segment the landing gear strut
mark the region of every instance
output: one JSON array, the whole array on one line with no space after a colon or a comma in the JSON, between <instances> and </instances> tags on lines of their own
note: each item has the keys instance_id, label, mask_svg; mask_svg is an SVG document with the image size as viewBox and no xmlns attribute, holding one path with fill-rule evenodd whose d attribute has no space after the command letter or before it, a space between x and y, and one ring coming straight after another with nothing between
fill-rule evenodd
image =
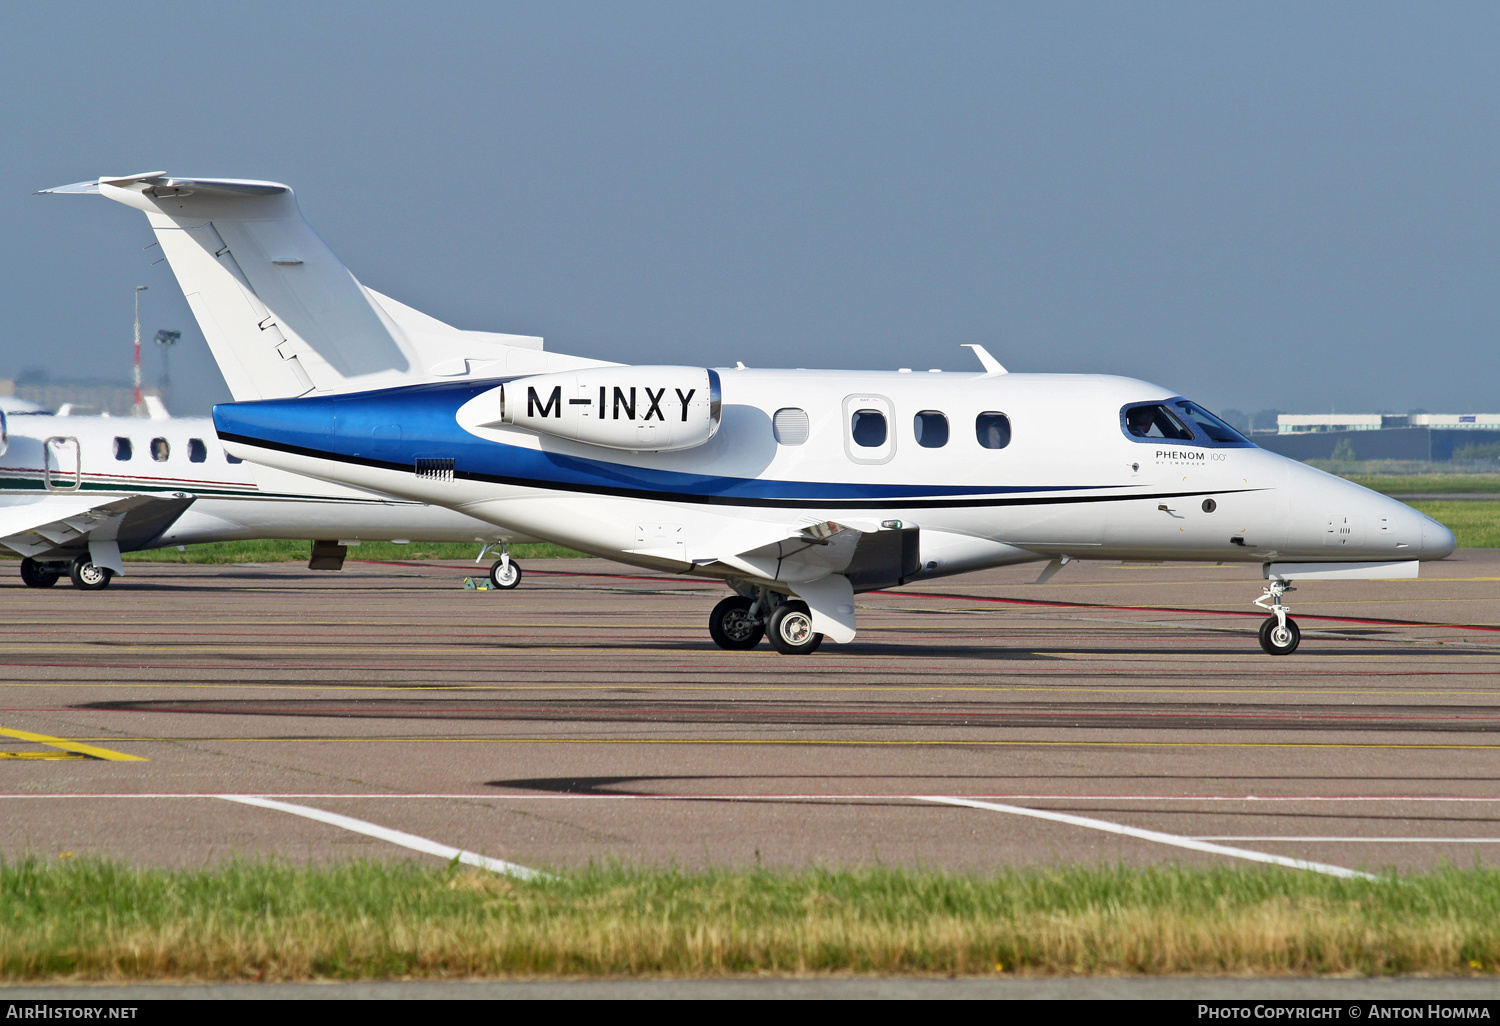
<instances>
[{"instance_id":1,"label":"landing gear strut","mask_svg":"<svg viewBox=\"0 0 1500 1026\"><path fill-rule=\"evenodd\" d=\"M45 588L53 586L66 571L67 564L40 561L26 556L21 562L20 573L23 582L26 586L36 588Z\"/></svg>"},{"instance_id":2,"label":"landing gear strut","mask_svg":"<svg viewBox=\"0 0 1500 1026\"><path fill-rule=\"evenodd\" d=\"M1280 601L1285 593L1294 589L1284 580L1274 580L1267 584L1265 592L1255 603L1273 614L1260 626L1259 639L1262 649L1271 655L1288 655L1296 650L1300 642L1300 629L1289 615L1291 609Z\"/></svg>"}]
</instances>

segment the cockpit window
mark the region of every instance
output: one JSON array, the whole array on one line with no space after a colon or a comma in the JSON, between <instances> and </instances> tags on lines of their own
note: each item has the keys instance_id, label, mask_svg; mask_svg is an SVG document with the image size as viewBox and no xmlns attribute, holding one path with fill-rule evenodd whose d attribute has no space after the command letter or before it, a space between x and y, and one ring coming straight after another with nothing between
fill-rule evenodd
<instances>
[{"instance_id":1,"label":"cockpit window","mask_svg":"<svg viewBox=\"0 0 1500 1026\"><path fill-rule=\"evenodd\" d=\"M1121 410L1121 424L1125 434L1133 439L1145 442L1167 440L1212 447L1225 446L1250 446L1254 444L1225 422L1202 407L1183 398L1177 397L1163 402L1131 404Z\"/></svg>"},{"instance_id":2,"label":"cockpit window","mask_svg":"<svg viewBox=\"0 0 1500 1026\"><path fill-rule=\"evenodd\" d=\"M1142 439L1165 439L1191 441L1195 436L1165 404L1144 404L1126 408L1124 412L1125 429L1129 435Z\"/></svg>"},{"instance_id":3,"label":"cockpit window","mask_svg":"<svg viewBox=\"0 0 1500 1026\"><path fill-rule=\"evenodd\" d=\"M1213 442L1228 444L1248 444L1248 440L1232 427L1208 411L1190 401L1178 400L1173 404L1193 422L1195 432L1205 435Z\"/></svg>"}]
</instances>

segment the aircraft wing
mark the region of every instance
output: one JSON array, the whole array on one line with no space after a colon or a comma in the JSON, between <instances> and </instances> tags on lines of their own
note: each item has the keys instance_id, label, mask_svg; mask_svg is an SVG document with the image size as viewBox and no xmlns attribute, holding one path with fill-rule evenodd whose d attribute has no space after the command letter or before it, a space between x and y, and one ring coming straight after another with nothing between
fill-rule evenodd
<instances>
[{"instance_id":1,"label":"aircraft wing","mask_svg":"<svg viewBox=\"0 0 1500 1026\"><path fill-rule=\"evenodd\" d=\"M197 498L189 493L99 493L79 492L47 495L27 503L0 508L0 544L24 556L37 558L60 557L66 553L88 551L92 563L123 574L120 556L122 544L127 551L144 547L172 524Z\"/></svg>"},{"instance_id":2,"label":"aircraft wing","mask_svg":"<svg viewBox=\"0 0 1500 1026\"><path fill-rule=\"evenodd\" d=\"M717 540L728 552L711 560L697 560L700 564L715 563L741 571L751 577L782 582L810 607L815 630L842 644L854 638L854 593L899 585L920 570L920 529L899 522L851 524L826 521L791 529L771 525L727 531Z\"/></svg>"}]
</instances>

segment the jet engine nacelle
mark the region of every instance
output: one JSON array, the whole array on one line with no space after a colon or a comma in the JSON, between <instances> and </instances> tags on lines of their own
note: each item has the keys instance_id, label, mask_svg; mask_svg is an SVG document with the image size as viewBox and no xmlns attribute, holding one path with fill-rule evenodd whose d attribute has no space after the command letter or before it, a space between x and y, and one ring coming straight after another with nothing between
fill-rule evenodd
<instances>
[{"instance_id":1,"label":"jet engine nacelle","mask_svg":"<svg viewBox=\"0 0 1500 1026\"><path fill-rule=\"evenodd\" d=\"M712 369L674 366L618 366L530 376L506 382L500 391L501 421L506 424L608 448L635 451L667 451L691 448L707 442L717 431L721 418L720 379Z\"/></svg>"}]
</instances>

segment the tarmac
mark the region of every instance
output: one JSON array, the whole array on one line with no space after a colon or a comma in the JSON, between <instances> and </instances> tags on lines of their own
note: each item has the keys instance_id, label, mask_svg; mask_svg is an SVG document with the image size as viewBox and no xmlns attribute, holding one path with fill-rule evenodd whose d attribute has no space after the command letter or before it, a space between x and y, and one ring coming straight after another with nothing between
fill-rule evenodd
<instances>
[{"instance_id":1,"label":"tarmac","mask_svg":"<svg viewBox=\"0 0 1500 1026\"><path fill-rule=\"evenodd\" d=\"M1500 862L1500 551L1464 549L1410 581L1306 582L1287 598L1304 631L1300 651L1284 658L1261 653L1258 565L1074 563L1040 586L1037 565L991 571L860 596L860 637L805 657L717 650L705 623L724 586L591 560L533 560L514 592L463 590L471 564L351 562L338 574L287 564L224 567L135 563L104 592L28 589L1 563L0 609L8 626L0 675L0 855L105 856L142 864L196 866L233 856L275 856L298 863L359 857L467 861L514 873L613 859L645 864L818 866L917 865L969 870L1044 864L1279 864L1291 870L1345 874Z\"/></svg>"}]
</instances>

